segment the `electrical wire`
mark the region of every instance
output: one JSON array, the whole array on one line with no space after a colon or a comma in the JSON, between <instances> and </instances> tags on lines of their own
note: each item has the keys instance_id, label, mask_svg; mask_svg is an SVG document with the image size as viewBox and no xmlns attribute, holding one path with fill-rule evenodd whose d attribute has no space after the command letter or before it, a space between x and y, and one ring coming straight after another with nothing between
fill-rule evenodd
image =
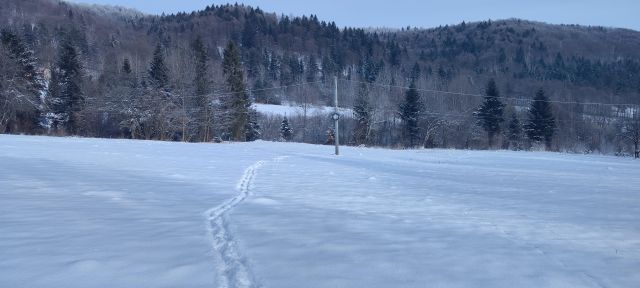
<instances>
[{"instance_id":1,"label":"electrical wire","mask_svg":"<svg viewBox=\"0 0 640 288\"><path fill-rule=\"evenodd\" d=\"M592 105L609 106L629 106L640 107L640 104L609 103L589 102L555 101L557 100L548 100L543 102L562 104ZM416 91L423 92L438 93L450 95L464 96L484 98L487 97L486 95L470 93L437 90L431 89L415 88ZM411 87L404 86L373 83L366 82L354 80L344 79L338 79L343 81L387 88L411 89ZM500 96L492 96L493 98L509 100L514 100L532 102L540 101L539 100L524 98L520 98Z\"/></svg>"}]
</instances>

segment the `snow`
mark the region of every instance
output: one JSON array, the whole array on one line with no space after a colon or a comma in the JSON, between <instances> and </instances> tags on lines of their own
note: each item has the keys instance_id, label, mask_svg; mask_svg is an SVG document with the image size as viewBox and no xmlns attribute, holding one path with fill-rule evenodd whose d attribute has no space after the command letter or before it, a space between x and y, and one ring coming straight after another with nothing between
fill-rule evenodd
<instances>
[{"instance_id":1,"label":"snow","mask_svg":"<svg viewBox=\"0 0 640 288\"><path fill-rule=\"evenodd\" d=\"M333 147L286 143L196 144L143 141L37 137L0 135L0 287L640 287L640 162L625 158L534 152L430 150L407 151L343 147L343 156L332 156Z\"/></svg>"},{"instance_id":2,"label":"snow","mask_svg":"<svg viewBox=\"0 0 640 288\"><path fill-rule=\"evenodd\" d=\"M286 116L290 117L295 116L304 116L304 107L300 105L281 105L265 104L257 103L253 106L259 113L270 116ZM334 113L334 107L313 105L307 105L307 116L321 116L326 115L327 117ZM353 118L353 111L348 108L339 108L338 110L342 117Z\"/></svg>"}]
</instances>

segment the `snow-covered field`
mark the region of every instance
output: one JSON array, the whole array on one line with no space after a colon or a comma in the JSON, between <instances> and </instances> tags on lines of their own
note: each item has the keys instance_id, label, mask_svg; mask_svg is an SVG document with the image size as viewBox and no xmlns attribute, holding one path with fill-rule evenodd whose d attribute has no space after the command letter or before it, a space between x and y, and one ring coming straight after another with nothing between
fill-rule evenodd
<instances>
[{"instance_id":1,"label":"snow-covered field","mask_svg":"<svg viewBox=\"0 0 640 288\"><path fill-rule=\"evenodd\" d=\"M0 135L0 287L640 287L640 162L622 158L545 153L456 151L442 150L396 151L377 149L343 148L344 156L332 156L333 147L261 142L242 144L192 144L138 141L13 136Z\"/></svg>"}]
</instances>

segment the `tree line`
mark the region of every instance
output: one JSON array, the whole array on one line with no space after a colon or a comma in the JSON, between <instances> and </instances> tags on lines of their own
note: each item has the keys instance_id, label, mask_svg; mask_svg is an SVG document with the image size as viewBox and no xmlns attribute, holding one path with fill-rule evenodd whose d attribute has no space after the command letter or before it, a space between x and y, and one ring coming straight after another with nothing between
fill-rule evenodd
<instances>
[{"instance_id":1,"label":"tree line","mask_svg":"<svg viewBox=\"0 0 640 288\"><path fill-rule=\"evenodd\" d=\"M118 76L108 88L116 97L109 99L89 99L88 94L93 92L86 85L86 73L77 47L68 38L59 45L56 63L44 72L37 70L37 60L18 35L8 30L2 30L1 35L3 50L1 55L3 77L0 83L2 107L0 127L10 133L36 133L58 135L83 135L90 136L96 133L95 119L108 112L117 114L120 136L135 139L150 139L198 142L223 141L253 141L260 138L260 127L257 120L257 115L246 87L246 80L238 46L230 41L224 50L223 74L225 78L224 92L214 99L211 93L207 51L199 37L192 43L193 57L193 85L188 86L192 93L186 95L172 84L163 45L157 44L146 74L140 77L132 73L130 60L125 58L120 69Z\"/></svg>"},{"instance_id":2,"label":"tree line","mask_svg":"<svg viewBox=\"0 0 640 288\"><path fill-rule=\"evenodd\" d=\"M0 14L11 22L4 24L3 43L0 47L2 101L1 130L10 133L29 133L189 141L280 139L310 143L330 143L335 134L326 115L312 115L308 107L331 105L332 88L326 81L339 75L341 102L355 114L343 119L340 143L392 147L431 147L477 149L512 147L529 148L535 143L552 150L627 154L633 152L633 109L628 106L594 106L584 102L635 103L638 69L636 56L622 44L601 54L599 48L579 50L573 55L554 44L556 32L562 34L563 27L516 20L471 23L427 29L405 28L397 31L338 28L335 23L321 21L315 16L287 17L240 5L210 6L201 11L161 16L129 15L116 12L104 14L63 2L37 0L42 5L10 0ZM551 114L540 119L551 119L554 127L552 136L529 135L529 112L538 103L549 103ZM580 45L585 37L602 37L605 44L624 35L633 44L633 33L611 29L574 27L576 39L564 40L566 45ZM305 113L287 116L286 124L281 116L258 115L251 107L251 102L300 106ZM486 94L488 79L493 79L500 96L481 102L474 98L453 97L424 91L467 91L474 94ZM541 86L548 101L536 101L536 92ZM227 54L230 42L234 43L236 55ZM244 81L230 81L229 75L241 75ZM280 127L288 126L286 137L280 137ZM33 13L34 9L46 9L52 13ZM240 63L236 68L229 66L230 59ZM521 103L509 97L529 98Z\"/></svg>"}]
</instances>

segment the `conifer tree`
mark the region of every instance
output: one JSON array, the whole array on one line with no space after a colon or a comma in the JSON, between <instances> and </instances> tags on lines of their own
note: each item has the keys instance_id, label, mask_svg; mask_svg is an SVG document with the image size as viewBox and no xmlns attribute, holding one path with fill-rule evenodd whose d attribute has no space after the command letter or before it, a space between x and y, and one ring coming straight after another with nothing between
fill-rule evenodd
<instances>
[{"instance_id":1,"label":"conifer tree","mask_svg":"<svg viewBox=\"0 0 640 288\"><path fill-rule=\"evenodd\" d=\"M246 20L243 28L241 37L242 42L241 43L244 48L247 49L253 48L256 44L256 37L258 34L259 25L257 21L256 15L254 10L251 10L249 14L246 16Z\"/></svg>"},{"instance_id":2,"label":"conifer tree","mask_svg":"<svg viewBox=\"0 0 640 288\"><path fill-rule=\"evenodd\" d=\"M500 133L501 129L501 124L504 120L503 116L504 104L499 99L499 92L495 81L492 78L488 83L486 88L484 101L475 113L475 114L478 119L478 125L484 129L488 137L488 144L489 148L493 147L493 143L494 137Z\"/></svg>"},{"instance_id":3,"label":"conifer tree","mask_svg":"<svg viewBox=\"0 0 640 288\"><path fill-rule=\"evenodd\" d=\"M308 82L312 82L316 81L316 78L319 71L319 69L317 61L314 55L310 55L307 66L306 81Z\"/></svg>"},{"instance_id":4,"label":"conifer tree","mask_svg":"<svg viewBox=\"0 0 640 288\"><path fill-rule=\"evenodd\" d=\"M122 116L119 126L123 132L132 139L138 139L142 134L141 129L143 120L146 116L143 112L143 108L148 101L141 96L145 93L144 92L139 85L137 76L133 72L128 58L125 58L121 69L122 71L118 78L119 83L116 88L111 90L117 97L120 97L119 110Z\"/></svg>"},{"instance_id":5,"label":"conifer tree","mask_svg":"<svg viewBox=\"0 0 640 288\"><path fill-rule=\"evenodd\" d=\"M155 48L151 62L148 71L148 84L142 83L146 85L144 94L147 103L143 103L143 112L149 116L144 118L143 129L146 139L151 139L155 138L160 140L171 139L176 139L180 136L177 131L181 130L182 139L187 141L188 132L186 128L188 127L188 120L185 114L177 111L185 111L177 108L181 105L185 108L185 103L176 97L171 92L169 70L166 64L163 47L158 43Z\"/></svg>"},{"instance_id":6,"label":"conifer tree","mask_svg":"<svg viewBox=\"0 0 640 288\"><path fill-rule=\"evenodd\" d=\"M201 37L197 37L192 46L195 58L195 77L194 81L195 91L195 106L191 111L198 127L198 140L205 142L211 141L211 115L210 102L208 96L209 91L208 56L205 45L202 41Z\"/></svg>"},{"instance_id":7,"label":"conifer tree","mask_svg":"<svg viewBox=\"0 0 640 288\"><path fill-rule=\"evenodd\" d=\"M132 72L131 66L130 62L128 58L125 58L123 63L122 70L125 74L131 74Z\"/></svg>"},{"instance_id":8,"label":"conifer tree","mask_svg":"<svg viewBox=\"0 0 640 288\"><path fill-rule=\"evenodd\" d=\"M410 78L413 80L411 81L416 81L420 78L421 74L421 72L420 65L417 63L415 63L411 71Z\"/></svg>"},{"instance_id":9,"label":"conifer tree","mask_svg":"<svg viewBox=\"0 0 640 288\"><path fill-rule=\"evenodd\" d=\"M163 50L161 45L157 44L155 49L149 71L149 75L151 83L155 88L163 89L167 90L169 83L169 78L168 69L165 63Z\"/></svg>"},{"instance_id":10,"label":"conifer tree","mask_svg":"<svg viewBox=\"0 0 640 288\"><path fill-rule=\"evenodd\" d=\"M0 133L4 132L5 126L8 122L13 122L14 125L32 128L37 126L43 106L39 95L44 85L44 81L42 76L37 69L37 60L32 51L26 44L22 37L9 30L3 29L0 34L0 40L3 50L9 52L1 54L8 56L7 62L0 64L0 100L2 103L0 106Z\"/></svg>"},{"instance_id":11,"label":"conifer tree","mask_svg":"<svg viewBox=\"0 0 640 288\"><path fill-rule=\"evenodd\" d=\"M59 72L58 78L60 87L58 99L54 103L54 110L58 116L59 123L65 126L68 133L80 133L80 126L82 123L82 112L84 108L84 95L81 87L82 83L82 65L76 48L71 41L67 39L61 44L59 55L59 59L57 64Z\"/></svg>"},{"instance_id":12,"label":"conifer tree","mask_svg":"<svg viewBox=\"0 0 640 288\"><path fill-rule=\"evenodd\" d=\"M382 68L382 64L378 63L374 63L371 59L367 58L362 61L363 62L361 70L363 80L367 83L372 83L376 82L378 76Z\"/></svg>"},{"instance_id":13,"label":"conifer tree","mask_svg":"<svg viewBox=\"0 0 640 288\"><path fill-rule=\"evenodd\" d=\"M8 30L2 30L0 33L0 39L3 45L7 47L12 57L18 64L20 70L18 75L24 83L25 87L32 92L39 90L41 88L42 82L41 76L37 70L37 60L34 56L32 50L28 48L23 39L16 34Z\"/></svg>"},{"instance_id":14,"label":"conifer tree","mask_svg":"<svg viewBox=\"0 0 640 288\"><path fill-rule=\"evenodd\" d=\"M230 138L236 141L245 141L249 138L247 134L252 134L251 129L247 129L250 119L250 115L252 104L246 89L244 74L238 49L234 42L229 42L223 54L223 72L226 78L226 87L229 93L223 102L225 117L228 122L226 126L229 134Z\"/></svg>"},{"instance_id":15,"label":"conifer tree","mask_svg":"<svg viewBox=\"0 0 640 288\"><path fill-rule=\"evenodd\" d=\"M404 103L400 105L400 115L403 122L403 133L406 147L414 147L419 144L420 137L419 133L420 133L419 123L422 110L422 104L420 101L420 97L415 85L415 82L412 82L409 89L406 94Z\"/></svg>"},{"instance_id":16,"label":"conifer tree","mask_svg":"<svg viewBox=\"0 0 640 288\"><path fill-rule=\"evenodd\" d=\"M540 143L544 142L546 149L550 149L555 130L555 120L549 100L546 96L544 91L542 88L538 90L529 110L529 119L525 127L525 129L527 136L531 141Z\"/></svg>"},{"instance_id":17,"label":"conifer tree","mask_svg":"<svg viewBox=\"0 0 640 288\"><path fill-rule=\"evenodd\" d=\"M261 137L261 128L258 122L258 112L253 108L251 107L247 110L249 111L247 124L245 126L245 141L249 142L259 140Z\"/></svg>"},{"instance_id":18,"label":"conifer tree","mask_svg":"<svg viewBox=\"0 0 640 288\"><path fill-rule=\"evenodd\" d=\"M293 136L293 130L290 125L288 118L285 116L281 123L280 131L280 135L281 141L285 141L288 142L292 140Z\"/></svg>"},{"instance_id":19,"label":"conifer tree","mask_svg":"<svg viewBox=\"0 0 640 288\"><path fill-rule=\"evenodd\" d=\"M353 107L353 113L356 121L356 126L354 130L354 136L356 144L359 145L368 144L371 130L373 109L370 104L368 87L366 83L361 83L358 94Z\"/></svg>"}]
</instances>

